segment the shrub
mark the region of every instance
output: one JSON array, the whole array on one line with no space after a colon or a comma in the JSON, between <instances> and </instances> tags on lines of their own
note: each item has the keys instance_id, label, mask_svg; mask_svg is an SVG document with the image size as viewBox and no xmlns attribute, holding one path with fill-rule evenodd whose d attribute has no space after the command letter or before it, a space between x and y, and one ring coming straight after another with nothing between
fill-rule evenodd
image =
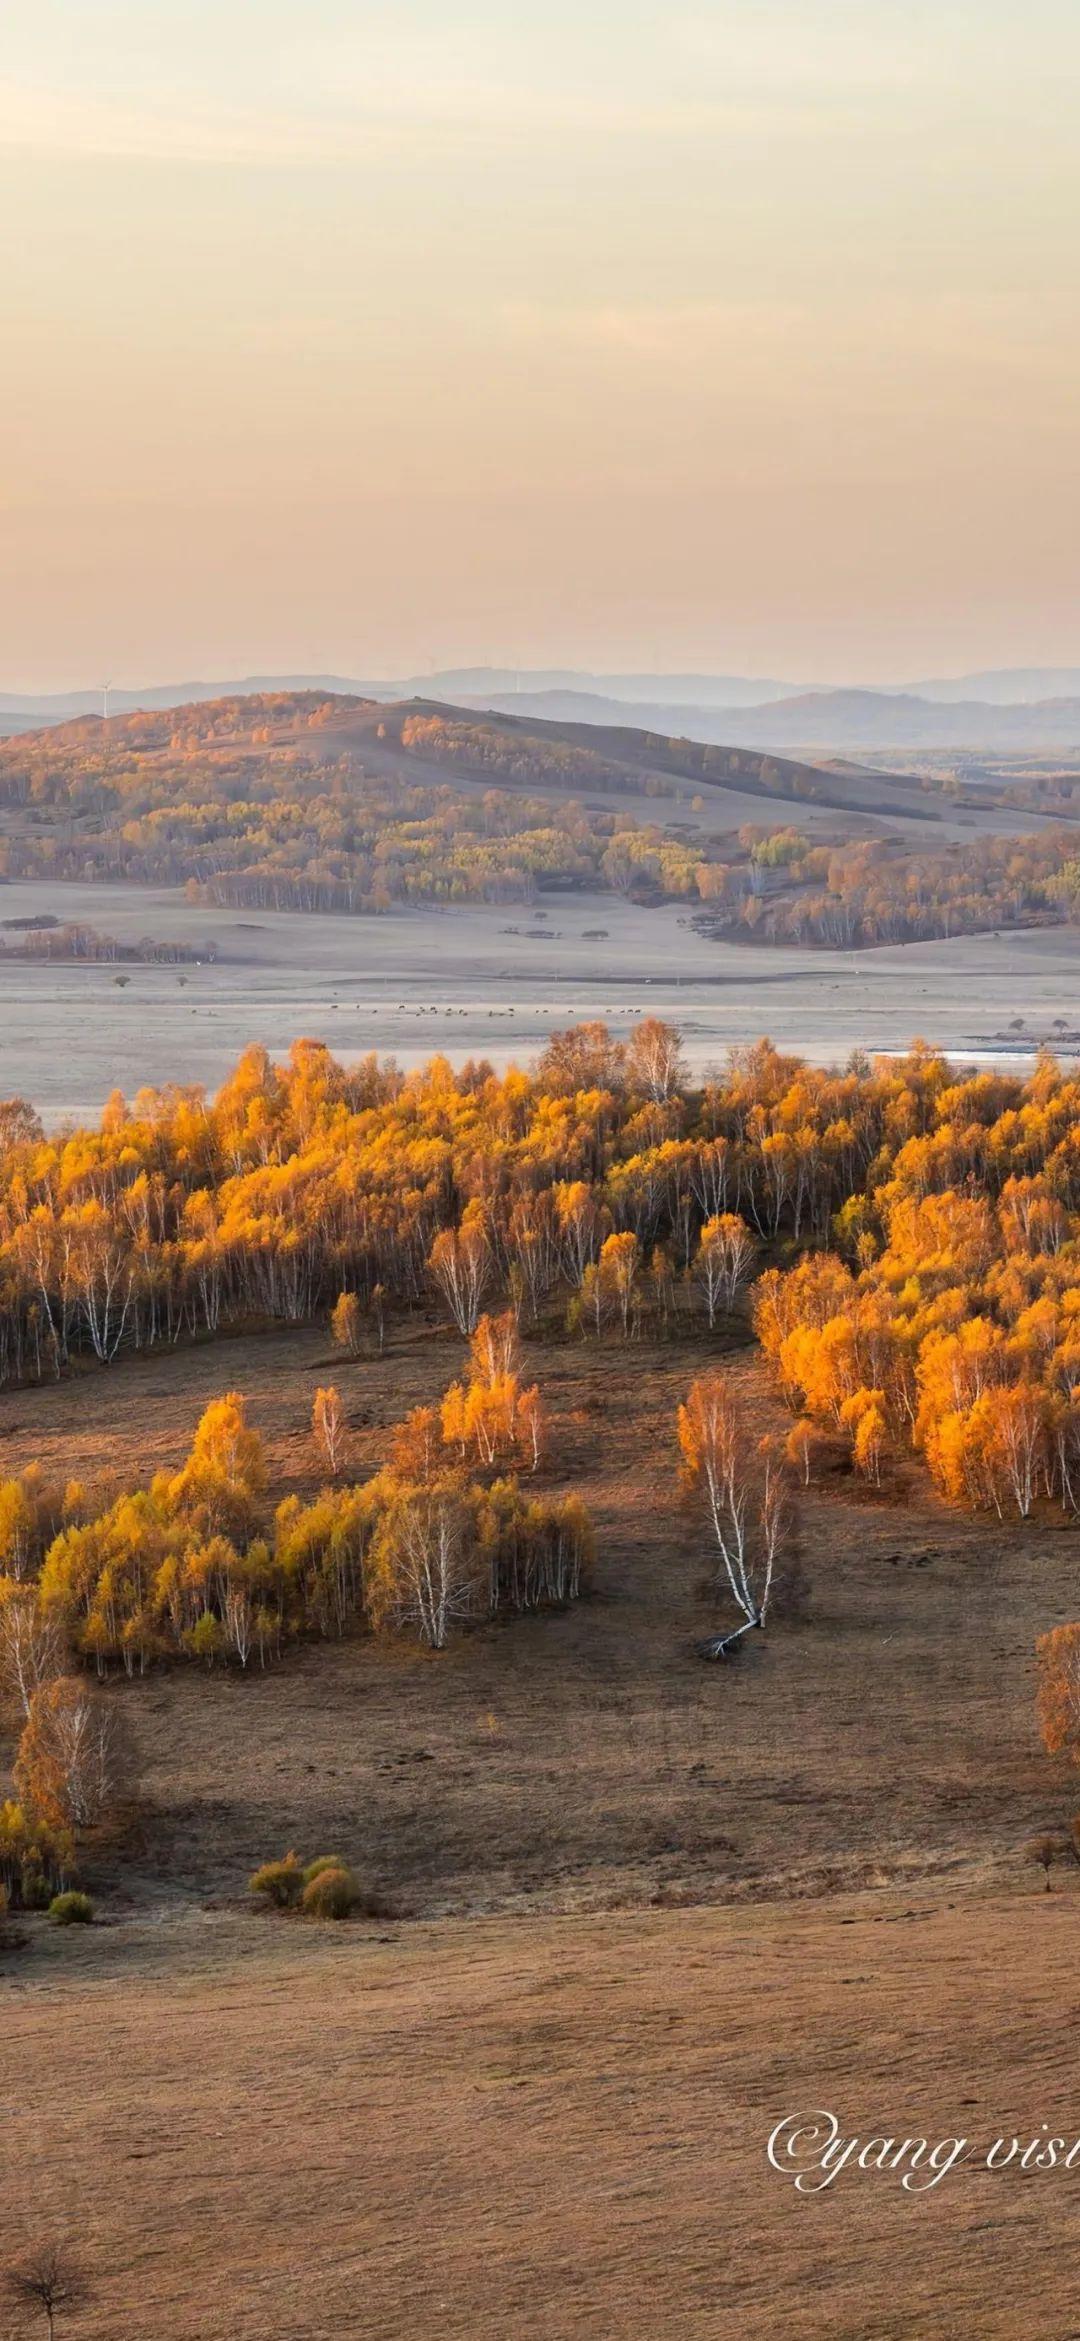
<instances>
[{"instance_id":1,"label":"shrub","mask_svg":"<svg viewBox=\"0 0 1080 2341\"><path fill-rule=\"evenodd\" d=\"M348 1873L348 1866L340 1856L322 1855L305 1865L302 1875L304 1888L323 1873L333 1870Z\"/></svg>"},{"instance_id":2,"label":"shrub","mask_svg":"<svg viewBox=\"0 0 1080 2341\"><path fill-rule=\"evenodd\" d=\"M93 1903L86 1893L75 1890L68 1890L55 1896L49 1904L48 1915L50 1922L55 1926L87 1925L92 1923L94 1915Z\"/></svg>"},{"instance_id":3,"label":"shrub","mask_svg":"<svg viewBox=\"0 0 1080 2341\"><path fill-rule=\"evenodd\" d=\"M264 1897L275 1907L283 1909L296 1907L300 1901L304 1886L305 1874L294 1852L290 1852L282 1859L264 1864L252 1876L249 1882L251 1892Z\"/></svg>"},{"instance_id":4,"label":"shrub","mask_svg":"<svg viewBox=\"0 0 1080 2341\"><path fill-rule=\"evenodd\" d=\"M305 1915L318 1919L331 1920L345 1920L352 1914L361 1899L360 1890L356 1880L349 1870L343 1867L322 1868L305 1887L302 1896L302 1907Z\"/></svg>"},{"instance_id":5,"label":"shrub","mask_svg":"<svg viewBox=\"0 0 1080 2341\"><path fill-rule=\"evenodd\" d=\"M183 1646L192 1658L204 1661L208 1668L212 1668L216 1660L225 1654L227 1646L224 1630L220 1621L212 1611L206 1609L199 1617L194 1625L182 1635Z\"/></svg>"},{"instance_id":6,"label":"shrub","mask_svg":"<svg viewBox=\"0 0 1080 2341\"><path fill-rule=\"evenodd\" d=\"M35 1853L30 1853L24 1860L21 1868L18 1892L19 1903L24 1911L44 1910L48 1908L54 1895L54 1884L46 1868Z\"/></svg>"}]
</instances>

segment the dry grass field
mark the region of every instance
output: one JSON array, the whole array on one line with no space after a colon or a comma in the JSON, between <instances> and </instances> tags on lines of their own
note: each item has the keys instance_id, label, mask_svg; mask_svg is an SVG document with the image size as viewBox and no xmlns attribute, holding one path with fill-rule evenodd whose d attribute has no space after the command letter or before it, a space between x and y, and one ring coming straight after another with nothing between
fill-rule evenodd
<instances>
[{"instance_id":1,"label":"dry grass field","mask_svg":"<svg viewBox=\"0 0 1080 2341\"><path fill-rule=\"evenodd\" d=\"M1017 2336L1037 2304L1039 2329L1065 2341L1080 2172L1031 2176L963 2169L924 2198L859 2172L806 2200L765 2163L765 2139L784 2113L820 2104L864 2135L1080 2129L1063 2052L1072 2011L1080 1871L1056 1870L1050 1896L1024 1852L1033 1831L1068 1817L1071 1789L1038 1749L1032 1707L1034 1635L1076 1612L1077 1539L1064 1527L992 1530L941 1510L916 1473L877 1498L842 1480L808 1495L801 1525L807 1601L729 1666L701 1666L693 1642L721 1613L703 1585L707 1550L675 1487L672 1411L703 1356L701 1341L589 1346L557 1340L526 1348L555 1415L548 1487L574 1487L594 1510L599 1548L589 1596L573 1612L477 1629L439 1657L359 1639L295 1650L267 1675L175 1668L110 1688L136 1729L145 1771L139 1836L90 1856L104 1924L60 1935L22 1920L23 1947L0 1955L5 2241L12 2250L44 2229L78 2238L96 2296L69 2328L90 2341L358 2334L652 2341L652 2336ZM308 1427L313 1387L331 1371L325 1334L305 1331L242 1338L127 1363L3 1400L0 1469L135 1478L181 1458L204 1403L231 1385L246 1393L281 1492L320 1484ZM350 1472L372 1469L407 1406L439 1394L461 1364L456 1336L422 1322L395 1328L384 1360L332 1366L350 1415ZM331 1930L252 1914L243 1888L254 1863L289 1846L344 1854L395 1915ZM734 1345L725 1362L766 1418L772 1407L755 1351Z\"/></svg>"},{"instance_id":2,"label":"dry grass field","mask_svg":"<svg viewBox=\"0 0 1080 2341\"><path fill-rule=\"evenodd\" d=\"M778 2331L809 2341L1011 2341L1034 2328L1062 2341L1075 2332L1076 2176L961 2168L929 2195L906 2196L893 2178L845 2173L828 2192L800 2199L765 2160L765 2139L784 2112L826 2106L860 2137L924 2130L975 2138L1076 2118L1065 2050L1076 2002L1076 1896L952 1900L921 1893L819 1905L448 1923L334 1936L252 1920L194 1921L174 1940L119 1931L109 1961L82 1939L9 1999L5 2198L11 2238L49 2226L83 2236L99 2297L68 2329L96 2341L154 2334L170 2341L305 2341L378 2334L381 2341L657 2341L764 2341Z\"/></svg>"}]
</instances>

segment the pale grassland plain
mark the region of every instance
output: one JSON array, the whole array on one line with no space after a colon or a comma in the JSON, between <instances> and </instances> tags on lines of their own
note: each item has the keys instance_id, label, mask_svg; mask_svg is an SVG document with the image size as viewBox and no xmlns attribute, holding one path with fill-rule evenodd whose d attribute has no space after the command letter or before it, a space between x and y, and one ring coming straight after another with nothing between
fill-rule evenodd
<instances>
[{"instance_id":1,"label":"pale grassland plain","mask_svg":"<svg viewBox=\"0 0 1080 2341\"><path fill-rule=\"evenodd\" d=\"M920 1034L965 1062L1015 1061L1064 1021L1080 1020L1080 932L1067 928L984 935L851 953L720 943L697 933L678 904L647 909L613 896L549 896L538 904L404 911L369 917L208 909L188 903L181 890L20 882L0 889L0 919L47 915L84 922L128 945L144 936L218 948L216 961L193 966L29 965L13 956L0 961L0 1088L34 1101L48 1123L95 1118L114 1086L129 1094L162 1078L216 1088L245 1046L256 1040L281 1057L298 1034L323 1040L346 1061L374 1050L410 1067L441 1051L455 1063L482 1056L499 1068L537 1054L553 1028L598 1015L622 1038L641 1014L660 1014L678 1023L695 1076L762 1034L815 1062L843 1062L852 1050L899 1051Z\"/></svg>"}]
</instances>

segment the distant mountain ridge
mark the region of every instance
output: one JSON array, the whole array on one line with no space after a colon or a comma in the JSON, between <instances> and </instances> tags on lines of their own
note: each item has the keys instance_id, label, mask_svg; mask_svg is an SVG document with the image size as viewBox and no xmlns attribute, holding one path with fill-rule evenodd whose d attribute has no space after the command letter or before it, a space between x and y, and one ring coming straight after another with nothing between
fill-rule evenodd
<instances>
[{"instance_id":1,"label":"distant mountain ridge","mask_svg":"<svg viewBox=\"0 0 1080 2341\"><path fill-rule=\"evenodd\" d=\"M285 691L316 691L387 702L418 698L559 723L620 724L721 744L830 753L953 748L1017 753L1080 748L1080 668L1015 668L927 681L902 691L878 686L809 689L771 679L692 674L632 674L475 667L395 679L350 678L332 674L260 676L133 688L108 687L108 711L120 714ZM0 733L12 734L104 711L103 687L53 693L0 693Z\"/></svg>"},{"instance_id":2,"label":"distant mountain ridge","mask_svg":"<svg viewBox=\"0 0 1080 2341\"><path fill-rule=\"evenodd\" d=\"M970 673L956 678L913 682L908 688L910 695L944 703L957 700L969 700L995 704L1019 704L1080 696L1080 667L996 669Z\"/></svg>"},{"instance_id":3,"label":"distant mountain ridge","mask_svg":"<svg viewBox=\"0 0 1080 2341\"><path fill-rule=\"evenodd\" d=\"M962 699L934 702L913 694L881 694L866 689L804 694L758 708L726 711L723 721L724 740L732 744L816 755L841 752L865 754L924 749L950 749L1017 754L1040 752L1065 753L1080 750L1080 687L1074 696L1002 704Z\"/></svg>"},{"instance_id":4,"label":"distant mountain ridge","mask_svg":"<svg viewBox=\"0 0 1080 2341\"><path fill-rule=\"evenodd\" d=\"M788 697L802 687L766 678L695 675L605 675L561 669L541 670L469 667L395 678L351 678L329 673L262 675L131 688L108 685L108 711L117 714L284 691L314 690L393 701L414 697L491 704L491 693L503 697L562 691L606 697L625 705L643 697L674 706L723 706L754 705ZM105 685L55 693L0 692L0 720L7 717L51 723L103 712Z\"/></svg>"},{"instance_id":5,"label":"distant mountain ridge","mask_svg":"<svg viewBox=\"0 0 1080 2341\"><path fill-rule=\"evenodd\" d=\"M998 704L962 700L935 702L909 694L888 694L867 690L809 692L751 707L728 708L690 707L651 701L626 702L577 691L461 693L457 703L477 712L486 709L523 719L603 726L626 724L667 735L681 734L708 744L724 744L794 754L814 762L838 754L880 755L917 750L949 749L1020 754L1042 750L1064 752L1080 748L1080 684L1077 696L1043 701Z\"/></svg>"}]
</instances>

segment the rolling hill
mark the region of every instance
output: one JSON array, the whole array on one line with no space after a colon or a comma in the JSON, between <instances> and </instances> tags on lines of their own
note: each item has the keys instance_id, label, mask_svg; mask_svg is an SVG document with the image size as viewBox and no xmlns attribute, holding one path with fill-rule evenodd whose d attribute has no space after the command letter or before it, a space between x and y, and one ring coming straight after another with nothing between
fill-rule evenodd
<instances>
[{"instance_id":1,"label":"rolling hill","mask_svg":"<svg viewBox=\"0 0 1080 2341\"><path fill-rule=\"evenodd\" d=\"M178 766L236 764L238 789L244 770L291 757L297 768L322 768L333 758L347 775L429 788L441 780L468 794L480 788L621 809L651 823L672 819L663 806L677 804L680 825L719 833L756 821L797 819L802 827L842 837L890 832L923 837L936 826L954 835L971 826L995 834L1039 827L1039 816L1004 806L986 788L953 786L947 793L929 778L879 769L848 759L814 761L761 749L739 735L751 729L749 718L724 718L732 739L709 741L596 717L624 714L612 703L596 702L588 720L497 708L473 709L423 696L386 703L364 695L307 689L227 697L103 717L91 714L0 742L0 802L38 793L60 802L66 774L73 786L93 770L100 778L141 777L147 802L154 802L155 775L170 770L173 797Z\"/></svg>"},{"instance_id":2,"label":"rolling hill","mask_svg":"<svg viewBox=\"0 0 1080 2341\"><path fill-rule=\"evenodd\" d=\"M621 723L551 719L499 709L469 710L432 700L416 699L389 705L348 703L328 718L322 735L353 741L381 769L403 769L415 778L418 767L445 766L460 778L487 779L499 785L635 796L667 793L657 783L691 784L696 792L707 791L710 812L722 813L725 797L806 814L809 810L933 822L938 811L919 781L850 767L839 771L722 742L703 742ZM737 819L748 817L740 804Z\"/></svg>"},{"instance_id":3,"label":"rolling hill","mask_svg":"<svg viewBox=\"0 0 1080 2341\"><path fill-rule=\"evenodd\" d=\"M1080 887L1071 781L1043 806L1036 794L894 774L851 762L827 766L615 724L556 722L417 699L386 704L358 695L297 692L216 700L176 709L87 718L0 744L0 877L82 887L106 883L186 890L203 907L379 915L391 909L530 902L541 892L616 894L646 906L676 900L692 906L714 935L853 948L1010 926L1064 923L1072 918ZM21 944L22 952L107 955L116 948L82 900L74 925L49 906L51 937Z\"/></svg>"}]
</instances>

